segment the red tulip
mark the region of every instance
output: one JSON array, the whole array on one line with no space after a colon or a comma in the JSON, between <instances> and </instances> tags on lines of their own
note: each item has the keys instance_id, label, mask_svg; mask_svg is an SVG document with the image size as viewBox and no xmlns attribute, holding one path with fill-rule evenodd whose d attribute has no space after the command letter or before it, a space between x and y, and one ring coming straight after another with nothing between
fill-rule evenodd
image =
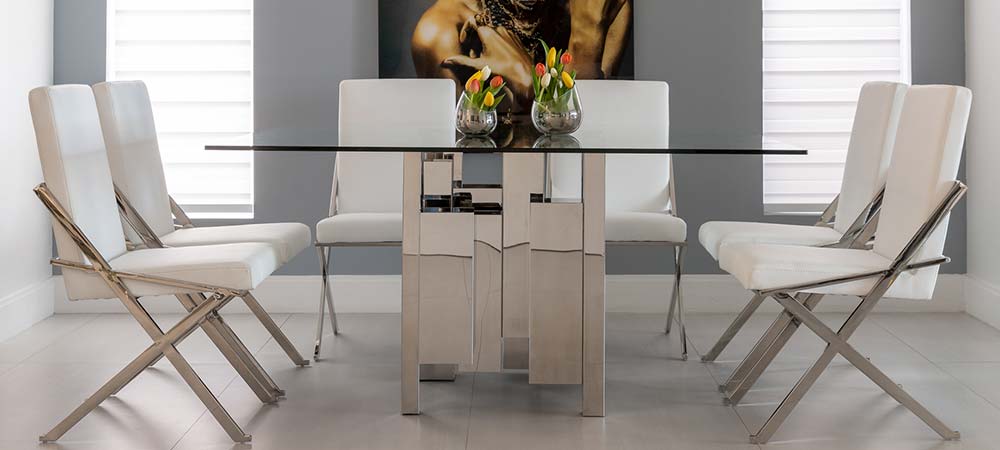
<instances>
[{"instance_id":1,"label":"red tulip","mask_svg":"<svg viewBox=\"0 0 1000 450\"><path fill-rule=\"evenodd\" d=\"M572 63L573 62L573 58L571 54L569 53L564 53L561 58L560 62L564 65L568 65Z\"/></svg>"},{"instance_id":2,"label":"red tulip","mask_svg":"<svg viewBox=\"0 0 1000 450\"><path fill-rule=\"evenodd\" d=\"M499 88L503 83L503 79L500 75L493 77L490 83L490 86L495 89L495 88Z\"/></svg>"},{"instance_id":3,"label":"red tulip","mask_svg":"<svg viewBox=\"0 0 1000 450\"><path fill-rule=\"evenodd\" d=\"M543 63L538 63L535 67L535 71L537 76L540 77L544 75L547 71L546 67Z\"/></svg>"},{"instance_id":4,"label":"red tulip","mask_svg":"<svg viewBox=\"0 0 1000 450\"><path fill-rule=\"evenodd\" d=\"M480 80L476 79L471 79L467 87L468 91L474 94L480 92L481 88L481 85Z\"/></svg>"}]
</instances>

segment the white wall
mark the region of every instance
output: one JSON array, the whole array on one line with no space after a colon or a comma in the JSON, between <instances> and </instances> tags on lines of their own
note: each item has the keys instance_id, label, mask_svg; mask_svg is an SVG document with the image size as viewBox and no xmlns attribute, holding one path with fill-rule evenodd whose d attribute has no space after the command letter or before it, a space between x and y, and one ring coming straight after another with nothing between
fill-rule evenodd
<instances>
[{"instance_id":1,"label":"white wall","mask_svg":"<svg viewBox=\"0 0 1000 450\"><path fill-rule=\"evenodd\" d=\"M51 83L53 71L53 0L0 0L0 107L0 211L0 340L6 339L51 314L53 306L54 286L48 261L51 254L51 228L49 219L31 189L42 180L34 136L29 114L27 96L30 88Z\"/></svg>"},{"instance_id":2,"label":"white wall","mask_svg":"<svg viewBox=\"0 0 1000 450\"><path fill-rule=\"evenodd\" d=\"M1000 0L967 0L966 10L967 20L967 83L974 93L973 109L967 151L967 172L970 189L968 200L968 265L967 308L970 313L995 326L1000 326L1000 200L1000 184L996 181L1000 172L1000 87L997 83L997 76L1000 71L1000 29L996 26L1000 16Z\"/></svg>"}]
</instances>

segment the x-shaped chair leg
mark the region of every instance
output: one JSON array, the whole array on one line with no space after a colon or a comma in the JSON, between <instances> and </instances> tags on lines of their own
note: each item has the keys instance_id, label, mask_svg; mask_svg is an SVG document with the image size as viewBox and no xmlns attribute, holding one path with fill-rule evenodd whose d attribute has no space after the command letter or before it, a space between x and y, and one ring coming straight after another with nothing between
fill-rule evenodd
<instances>
[{"instance_id":1,"label":"x-shaped chair leg","mask_svg":"<svg viewBox=\"0 0 1000 450\"><path fill-rule=\"evenodd\" d=\"M841 327L838 333L828 327L803 305L787 294L780 293L773 296L787 311L813 331L828 344L822 355L797 383L757 434L751 436L751 442L758 444L762 444L767 442L835 357L840 354L897 401L916 415L942 437L947 440L957 440L961 435L941 421L855 349L847 341L871 311L884 293L884 289L866 296L861 303Z\"/></svg>"},{"instance_id":2,"label":"x-shaped chair leg","mask_svg":"<svg viewBox=\"0 0 1000 450\"><path fill-rule=\"evenodd\" d=\"M51 430L39 438L43 442L51 442L57 440L83 418L110 396L132 380L162 354L167 358L233 440L237 442L247 442L251 439L232 418L217 399L174 346L180 342L204 321L212 313L230 298L213 297L197 307L187 316L165 333L161 331L150 316L132 299L124 300L132 314L154 340L154 343L72 412Z\"/></svg>"},{"instance_id":3,"label":"x-shaped chair leg","mask_svg":"<svg viewBox=\"0 0 1000 450\"><path fill-rule=\"evenodd\" d=\"M725 400L726 404L737 405L749 391L778 354L790 340L798 328L800 322L787 312L782 312L752 350L744 359L727 381L720 389L726 396ZM810 311L816 307L823 296L819 294L807 294L801 300L802 304Z\"/></svg>"},{"instance_id":4,"label":"x-shaped chair leg","mask_svg":"<svg viewBox=\"0 0 1000 450\"><path fill-rule=\"evenodd\" d=\"M766 298L758 293L749 302L724 332L712 349L701 358L702 362L711 362L716 360L717 358L756 311Z\"/></svg>"}]
</instances>

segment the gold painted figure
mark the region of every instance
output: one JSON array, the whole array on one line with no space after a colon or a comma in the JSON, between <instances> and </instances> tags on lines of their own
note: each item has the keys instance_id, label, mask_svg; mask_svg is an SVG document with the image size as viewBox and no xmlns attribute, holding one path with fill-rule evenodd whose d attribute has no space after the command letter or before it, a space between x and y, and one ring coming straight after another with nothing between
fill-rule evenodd
<instances>
[{"instance_id":1,"label":"gold painted figure","mask_svg":"<svg viewBox=\"0 0 1000 450\"><path fill-rule=\"evenodd\" d=\"M476 71L488 65L495 74L502 75L508 84L514 103L502 109L523 112L529 110L533 95L531 72L536 62L543 61L540 40L545 40L551 47L566 48L574 57L574 66L580 79L602 79L616 76L627 45L632 24L632 0L439 0L424 12L412 36L412 53L418 78L453 78L461 86Z\"/></svg>"}]
</instances>

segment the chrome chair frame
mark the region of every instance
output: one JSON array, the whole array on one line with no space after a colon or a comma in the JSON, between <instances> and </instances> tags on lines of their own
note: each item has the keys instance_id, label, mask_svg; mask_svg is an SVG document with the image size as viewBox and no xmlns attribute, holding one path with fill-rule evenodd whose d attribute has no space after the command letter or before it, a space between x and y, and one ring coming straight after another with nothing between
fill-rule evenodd
<instances>
[{"instance_id":1,"label":"chrome chair frame","mask_svg":"<svg viewBox=\"0 0 1000 450\"><path fill-rule=\"evenodd\" d=\"M279 345L294 364L300 367L308 366L310 362L302 356L251 292L247 292L245 296L240 297L253 314ZM142 247L149 248L163 248L167 247L129 201L122 190L115 186L116 199L121 217L137 234L142 240ZM169 197L172 211L178 224L182 228L194 228L193 224L181 207L175 202L173 198ZM284 395L284 391L278 388L256 361L246 361L259 368L267 385L280 395ZM191 298L181 298L190 296L177 296L187 310L199 303ZM221 322L223 318L219 317L212 320ZM206 331L211 337L213 333Z\"/></svg>"},{"instance_id":2,"label":"chrome chair frame","mask_svg":"<svg viewBox=\"0 0 1000 450\"><path fill-rule=\"evenodd\" d=\"M340 334L339 326L334 305L332 291L329 280L331 268L332 249L338 247L344 248L355 247L402 247L402 241L370 242L333 243L321 243L317 241L314 245L318 253L321 269L321 288L319 310L313 356L314 361L319 361L323 335L324 317L328 306L331 325L335 336ZM338 169L335 165L332 183L329 217L335 216L337 212Z\"/></svg>"},{"instance_id":3,"label":"chrome chair frame","mask_svg":"<svg viewBox=\"0 0 1000 450\"><path fill-rule=\"evenodd\" d=\"M906 392L847 342L852 335L902 273L923 268L945 264L951 261L946 256L923 261L912 261L926 241L964 196L969 188L960 181L955 181L951 189L892 262L886 269L766 290L754 290L755 296L775 299L784 309L783 317L789 317L788 324L781 331L789 329L792 323L804 324L826 342L827 346L819 358L804 374L757 433L751 435L750 440L755 444L767 443L791 412L837 355L841 355L888 394L913 413L946 440L958 440L961 434L946 425ZM804 290L844 284L874 278L878 280L868 293L861 297L861 301L838 331L834 331L822 322L811 310L810 303L814 306L822 294L796 294ZM865 238L864 234L873 232L877 219L869 222L857 240ZM780 347L767 349L767 353L780 351Z\"/></svg>"},{"instance_id":4,"label":"chrome chair frame","mask_svg":"<svg viewBox=\"0 0 1000 450\"><path fill-rule=\"evenodd\" d=\"M862 248L867 245L873 236L869 236L865 239L855 242L868 223L877 219L885 192L885 187L883 186L844 233L838 242L827 245L823 247L844 248ZM754 296L728 327L709 351L701 357L701 362L714 362L751 317L759 308L765 299L759 296ZM814 226L821 227L832 227L835 219L840 197L839 195L826 207L818 221ZM734 374L735 378L742 378L745 374L738 369ZM732 386L728 382L719 389L727 389Z\"/></svg>"},{"instance_id":5,"label":"chrome chair frame","mask_svg":"<svg viewBox=\"0 0 1000 450\"><path fill-rule=\"evenodd\" d=\"M151 345L48 432L38 438L43 442L52 442L57 440L105 400L130 382L162 356L168 359L233 441L242 443L251 441L251 436L245 433L175 347L198 327L216 332L225 343L219 347L231 360L242 357L238 353L246 350L228 327L218 317L218 310L237 297L246 297L251 295L246 291L156 276L114 270L72 218L44 182L33 190L56 222L71 238L89 264L66 261L56 258L51 260L52 265L67 270L74 270L98 274L153 341ZM162 330L125 283L126 279L204 293L189 298L194 303L186 316L166 332ZM266 392L256 379L251 385L259 396L273 398L277 395L274 391ZM254 370L234 364L242 376Z\"/></svg>"},{"instance_id":6,"label":"chrome chair frame","mask_svg":"<svg viewBox=\"0 0 1000 450\"><path fill-rule=\"evenodd\" d=\"M676 323L680 326L682 350L681 359L686 361L688 357L688 347L681 284L683 269L683 261L687 246L687 242L659 241L617 241L607 240L608 244L619 246L663 245L671 247L673 251L674 275L674 281L665 324L665 334L671 334L676 312ZM672 155L668 155L669 172L668 191L669 208L666 213L678 218L674 171L674 167Z\"/></svg>"}]
</instances>

